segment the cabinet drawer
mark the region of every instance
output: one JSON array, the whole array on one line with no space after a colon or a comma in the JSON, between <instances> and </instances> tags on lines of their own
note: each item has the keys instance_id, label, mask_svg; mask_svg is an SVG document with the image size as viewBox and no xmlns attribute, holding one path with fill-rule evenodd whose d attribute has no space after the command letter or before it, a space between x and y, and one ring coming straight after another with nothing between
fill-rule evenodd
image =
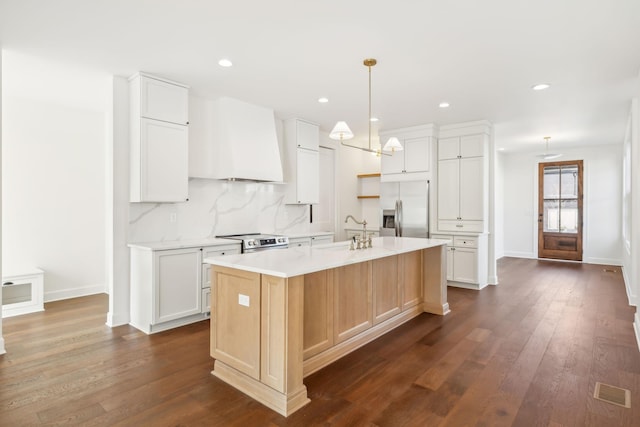
<instances>
[{"instance_id":1,"label":"cabinet drawer","mask_svg":"<svg viewBox=\"0 0 640 427\"><path fill-rule=\"evenodd\" d=\"M447 240L450 242L448 244L450 247L453 243L453 236L451 235L436 234L432 234L431 237L432 239Z\"/></svg>"},{"instance_id":2,"label":"cabinet drawer","mask_svg":"<svg viewBox=\"0 0 640 427\"><path fill-rule=\"evenodd\" d=\"M460 231L473 232L483 232L483 221L474 221L452 220L438 220L438 230L445 231L455 231L462 232Z\"/></svg>"},{"instance_id":3,"label":"cabinet drawer","mask_svg":"<svg viewBox=\"0 0 640 427\"><path fill-rule=\"evenodd\" d=\"M205 258L219 256L234 254L238 254L241 253L240 245L227 245L225 246L219 246L207 247L203 248L203 259Z\"/></svg>"},{"instance_id":4,"label":"cabinet drawer","mask_svg":"<svg viewBox=\"0 0 640 427\"><path fill-rule=\"evenodd\" d=\"M202 303L201 301L202 309L202 313L210 313L211 311L211 289L209 288L204 288L206 289L202 289Z\"/></svg>"},{"instance_id":5,"label":"cabinet drawer","mask_svg":"<svg viewBox=\"0 0 640 427\"><path fill-rule=\"evenodd\" d=\"M302 237L300 238L289 238L289 247L294 247L311 246L311 238L309 237Z\"/></svg>"},{"instance_id":6,"label":"cabinet drawer","mask_svg":"<svg viewBox=\"0 0 640 427\"><path fill-rule=\"evenodd\" d=\"M464 236L455 236L453 240L453 246L458 247L478 248L477 247L477 241L478 241L476 237Z\"/></svg>"}]
</instances>

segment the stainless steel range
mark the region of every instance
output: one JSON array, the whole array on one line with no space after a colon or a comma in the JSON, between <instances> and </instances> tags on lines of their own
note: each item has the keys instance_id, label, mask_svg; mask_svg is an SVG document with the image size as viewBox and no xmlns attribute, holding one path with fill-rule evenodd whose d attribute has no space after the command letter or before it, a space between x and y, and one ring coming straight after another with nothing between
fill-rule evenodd
<instances>
[{"instance_id":1,"label":"stainless steel range","mask_svg":"<svg viewBox=\"0 0 640 427\"><path fill-rule=\"evenodd\" d=\"M229 235L217 236L215 237L229 239L240 240L242 244L242 253L247 253L273 249L283 249L288 247L288 237L284 236L261 234L257 233L247 234Z\"/></svg>"}]
</instances>

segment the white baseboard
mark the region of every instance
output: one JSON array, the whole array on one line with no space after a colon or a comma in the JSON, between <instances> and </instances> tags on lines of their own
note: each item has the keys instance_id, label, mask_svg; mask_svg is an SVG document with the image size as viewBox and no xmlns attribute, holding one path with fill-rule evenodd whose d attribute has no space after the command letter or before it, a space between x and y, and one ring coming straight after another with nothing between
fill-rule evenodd
<instances>
[{"instance_id":1,"label":"white baseboard","mask_svg":"<svg viewBox=\"0 0 640 427\"><path fill-rule=\"evenodd\" d=\"M83 287L66 289L55 291L44 292L44 302L49 302L68 299L97 294L105 293L105 286L101 284L99 285L95 285Z\"/></svg>"},{"instance_id":2,"label":"white baseboard","mask_svg":"<svg viewBox=\"0 0 640 427\"><path fill-rule=\"evenodd\" d=\"M507 257L523 258L532 259L536 259L537 255L527 252L515 252L505 251L504 256Z\"/></svg>"},{"instance_id":3,"label":"white baseboard","mask_svg":"<svg viewBox=\"0 0 640 427\"><path fill-rule=\"evenodd\" d=\"M481 284L476 284L461 282L453 281L449 281L448 280L447 285L451 287L455 287L460 288L474 290L479 290L483 289L489 285L487 283Z\"/></svg>"},{"instance_id":4,"label":"white baseboard","mask_svg":"<svg viewBox=\"0 0 640 427\"><path fill-rule=\"evenodd\" d=\"M0 355L4 354L6 353L5 346L4 338L0 336Z\"/></svg>"},{"instance_id":5,"label":"white baseboard","mask_svg":"<svg viewBox=\"0 0 640 427\"><path fill-rule=\"evenodd\" d=\"M129 323L130 319L129 313L116 313L108 312L107 315L106 325L113 328L114 327L125 325Z\"/></svg>"},{"instance_id":6,"label":"white baseboard","mask_svg":"<svg viewBox=\"0 0 640 427\"><path fill-rule=\"evenodd\" d=\"M497 275L495 276L489 276L488 279L488 284L491 285L498 285L498 277Z\"/></svg>"},{"instance_id":7,"label":"white baseboard","mask_svg":"<svg viewBox=\"0 0 640 427\"><path fill-rule=\"evenodd\" d=\"M613 266L622 266L622 261L618 259L600 258L589 257L584 259L583 258L583 263L592 264L610 265Z\"/></svg>"},{"instance_id":8,"label":"white baseboard","mask_svg":"<svg viewBox=\"0 0 640 427\"><path fill-rule=\"evenodd\" d=\"M638 302L637 295L634 294L632 289L631 282L631 281L627 273L627 269L623 266L621 267L623 279L625 286L626 293L628 298L628 302L630 306L636 306L637 308Z\"/></svg>"}]
</instances>

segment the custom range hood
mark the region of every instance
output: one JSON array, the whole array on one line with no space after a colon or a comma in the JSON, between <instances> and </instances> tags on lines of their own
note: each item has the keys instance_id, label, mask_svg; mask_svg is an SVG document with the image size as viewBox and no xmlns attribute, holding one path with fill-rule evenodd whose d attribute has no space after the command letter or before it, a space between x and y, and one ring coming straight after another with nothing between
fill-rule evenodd
<instances>
[{"instance_id":1,"label":"custom range hood","mask_svg":"<svg viewBox=\"0 0 640 427\"><path fill-rule=\"evenodd\" d=\"M282 166L276 130L275 116L272 109L254 105L228 97L221 97L216 100L213 109L213 149L214 161L213 178L219 179L276 182L283 182Z\"/></svg>"}]
</instances>

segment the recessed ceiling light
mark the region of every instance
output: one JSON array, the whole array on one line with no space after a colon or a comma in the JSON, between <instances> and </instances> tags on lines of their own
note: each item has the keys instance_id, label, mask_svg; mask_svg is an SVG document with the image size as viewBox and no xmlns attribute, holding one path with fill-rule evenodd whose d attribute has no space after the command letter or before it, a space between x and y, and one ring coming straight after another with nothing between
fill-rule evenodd
<instances>
[{"instance_id":1,"label":"recessed ceiling light","mask_svg":"<svg viewBox=\"0 0 640 427\"><path fill-rule=\"evenodd\" d=\"M546 89L550 87L550 85L545 83L541 83L533 86L532 87L533 90L538 91Z\"/></svg>"},{"instance_id":2,"label":"recessed ceiling light","mask_svg":"<svg viewBox=\"0 0 640 427\"><path fill-rule=\"evenodd\" d=\"M328 98L324 97L322 97L318 99L318 102L321 103L328 103Z\"/></svg>"},{"instance_id":3,"label":"recessed ceiling light","mask_svg":"<svg viewBox=\"0 0 640 427\"><path fill-rule=\"evenodd\" d=\"M370 120L371 122L375 122L379 121L379 119L375 117L371 117Z\"/></svg>"},{"instance_id":4,"label":"recessed ceiling light","mask_svg":"<svg viewBox=\"0 0 640 427\"><path fill-rule=\"evenodd\" d=\"M230 67L233 65L231 61L228 59L223 59L219 60L218 64L223 67Z\"/></svg>"},{"instance_id":5,"label":"recessed ceiling light","mask_svg":"<svg viewBox=\"0 0 640 427\"><path fill-rule=\"evenodd\" d=\"M447 102L441 102L439 105L440 108L447 108L451 105Z\"/></svg>"},{"instance_id":6,"label":"recessed ceiling light","mask_svg":"<svg viewBox=\"0 0 640 427\"><path fill-rule=\"evenodd\" d=\"M505 148L504 147L500 147L499 149L498 147L498 151L505 151Z\"/></svg>"}]
</instances>

